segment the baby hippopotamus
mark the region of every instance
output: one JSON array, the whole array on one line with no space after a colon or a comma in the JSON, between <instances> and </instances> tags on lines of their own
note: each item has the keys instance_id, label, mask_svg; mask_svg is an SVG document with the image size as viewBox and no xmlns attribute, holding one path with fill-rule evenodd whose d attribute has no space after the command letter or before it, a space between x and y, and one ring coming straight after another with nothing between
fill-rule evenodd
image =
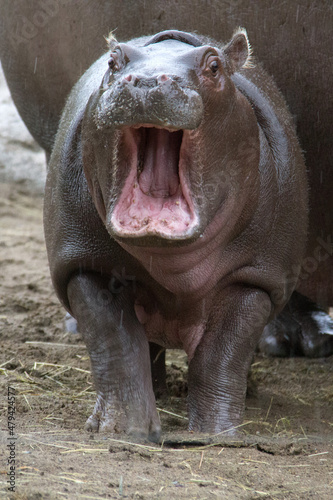
<instances>
[{"instance_id":1,"label":"baby hippopotamus","mask_svg":"<svg viewBox=\"0 0 333 500\"><path fill-rule=\"evenodd\" d=\"M307 184L305 166L290 114L272 79L252 58L246 31L239 28L226 46L199 35L176 31L168 31L122 43L110 37L110 52L101 57L81 78L70 95L63 114L50 162L46 185L44 223L51 274L56 291L65 308L75 317L89 352L97 397L95 408L85 427L92 431L126 432L159 441L161 429L155 403L151 373L150 348L182 348L189 355L188 404L189 430L215 433L234 430L242 421L249 365L264 327L285 305L295 287L305 246L307 227Z\"/></svg>"}]
</instances>

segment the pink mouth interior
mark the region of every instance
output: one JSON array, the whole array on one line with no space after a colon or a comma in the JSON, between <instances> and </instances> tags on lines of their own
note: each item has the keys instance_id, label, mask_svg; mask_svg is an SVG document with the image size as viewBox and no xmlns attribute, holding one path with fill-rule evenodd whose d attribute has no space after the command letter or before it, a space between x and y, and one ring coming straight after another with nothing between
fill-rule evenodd
<instances>
[{"instance_id":1,"label":"pink mouth interior","mask_svg":"<svg viewBox=\"0 0 333 500\"><path fill-rule=\"evenodd\" d=\"M187 237L197 223L197 219L184 175L184 168L185 162L182 156L182 145L185 132L149 127L125 128L123 137L127 161L130 163L130 171L111 218L111 223L118 234L122 236L140 236L150 234L159 235L163 237Z\"/></svg>"}]
</instances>

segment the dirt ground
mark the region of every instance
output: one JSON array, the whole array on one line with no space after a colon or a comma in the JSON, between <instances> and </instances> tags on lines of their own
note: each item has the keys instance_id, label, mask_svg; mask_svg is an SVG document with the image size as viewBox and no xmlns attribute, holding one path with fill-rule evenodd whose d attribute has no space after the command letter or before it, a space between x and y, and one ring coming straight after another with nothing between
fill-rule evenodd
<instances>
[{"instance_id":1,"label":"dirt ground","mask_svg":"<svg viewBox=\"0 0 333 500\"><path fill-rule=\"evenodd\" d=\"M123 436L93 435L82 430L94 404L94 392L91 381L88 354L78 334L66 334L63 325L64 313L51 287L42 228L42 189L45 173L43 152L39 150L18 118L0 73L0 383L1 403L0 499L107 499L111 498L196 499L216 498L231 499L333 499L333 359L271 359L257 355L252 366L244 421L239 439L229 440L222 435L215 436L195 435L186 431L186 359L180 351L169 351L167 361L169 398L157 402L162 423L164 441L161 446L145 443L136 443ZM15 491L8 491L10 478L14 481Z\"/></svg>"}]
</instances>

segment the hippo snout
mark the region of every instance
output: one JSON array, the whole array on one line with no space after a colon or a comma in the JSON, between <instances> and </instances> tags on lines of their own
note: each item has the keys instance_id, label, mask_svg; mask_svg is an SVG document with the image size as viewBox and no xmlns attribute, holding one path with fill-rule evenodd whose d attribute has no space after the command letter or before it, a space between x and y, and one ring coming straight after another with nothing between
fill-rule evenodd
<instances>
[{"instance_id":1,"label":"hippo snout","mask_svg":"<svg viewBox=\"0 0 333 500\"><path fill-rule=\"evenodd\" d=\"M188 87L178 78L163 73L159 75L146 77L142 75L128 74L121 79L107 84L104 78L94 112L94 120L98 129L135 125L139 123L150 124L164 128L179 129L194 129L199 126L203 115L203 100L197 91Z\"/></svg>"}]
</instances>

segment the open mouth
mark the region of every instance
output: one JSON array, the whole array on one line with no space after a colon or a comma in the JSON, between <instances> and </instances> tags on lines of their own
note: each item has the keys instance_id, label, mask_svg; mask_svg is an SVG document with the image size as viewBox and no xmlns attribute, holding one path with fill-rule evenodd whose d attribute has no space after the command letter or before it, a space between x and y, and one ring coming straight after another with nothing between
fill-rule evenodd
<instances>
[{"instance_id":1,"label":"open mouth","mask_svg":"<svg viewBox=\"0 0 333 500\"><path fill-rule=\"evenodd\" d=\"M187 181L185 165L186 161L185 146L188 130L172 130L150 126L136 126L123 129L122 142L122 148L125 165L124 166L129 173L111 217L112 230L120 237L135 237L153 235L171 239L185 239L193 235L198 222Z\"/></svg>"}]
</instances>

